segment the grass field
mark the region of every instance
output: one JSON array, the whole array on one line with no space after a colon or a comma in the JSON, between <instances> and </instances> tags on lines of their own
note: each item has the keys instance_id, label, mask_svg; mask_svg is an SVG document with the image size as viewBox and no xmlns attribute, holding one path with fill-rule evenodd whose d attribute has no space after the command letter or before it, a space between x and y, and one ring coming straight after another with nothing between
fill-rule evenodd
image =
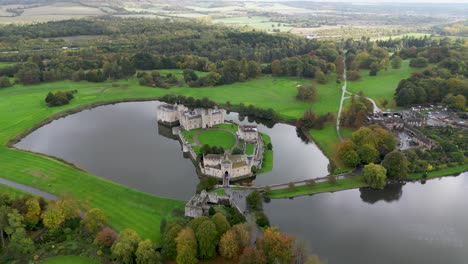
<instances>
[{"instance_id":1,"label":"grass field","mask_svg":"<svg viewBox=\"0 0 468 264\"><path fill-rule=\"evenodd\" d=\"M379 40L389 40L390 38L394 40L396 39L400 39L404 37L411 37L418 38L422 38L426 36L429 37L431 36L431 34L419 33L406 33L406 34L391 36L380 37L374 38L372 38L370 39L374 41Z\"/></svg>"},{"instance_id":2,"label":"grass field","mask_svg":"<svg viewBox=\"0 0 468 264\"><path fill-rule=\"evenodd\" d=\"M42 262L39 263L43 264L98 264L99 262L89 258L77 256L59 256L57 257L49 258Z\"/></svg>"},{"instance_id":3,"label":"grass field","mask_svg":"<svg viewBox=\"0 0 468 264\"><path fill-rule=\"evenodd\" d=\"M235 145L236 141L235 137L229 132L221 130L208 130L202 132L198 135L198 139L200 143L200 145L204 145L206 144L210 146L220 146L224 148L225 149L230 149Z\"/></svg>"},{"instance_id":4,"label":"grass field","mask_svg":"<svg viewBox=\"0 0 468 264\"><path fill-rule=\"evenodd\" d=\"M10 197L14 197L14 198L26 195L29 195L29 193L24 192L20 190L14 188L1 184L0 185L0 194L6 194L10 196Z\"/></svg>"},{"instance_id":5,"label":"grass field","mask_svg":"<svg viewBox=\"0 0 468 264\"><path fill-rule=\"evenodd\" d=\"M245 154L248 155L252 155L254 154L255 144L253 144L247 143L246 145Z\"/></svg>"},{"instance_id":6,"label":"grass field","mask_svg":"<svg viewBox=\"0 0 468 264\"><path fill-rule=\"evenodd\" d=\"M250 17L244 16L240 16L238 17L234 17L215 19L211 21L214 23L221 23L225 25L232 26L242 27L246 26L266 31L273 31L273 29L278 29L282 32L287 32L294 28L283 23L273 22L272 23L271 18L267 17L257 16Z\"/></svg>"},{"instance_id":7,"label":"grass field","mask_svg":"<svg viewBox=\"0 0 468 264\"><path fill-rule=\"evenodd\" d=\"M377 76L369 76L369 70L361 70L361 80L353 82L352 81L348 82L347 90L353 93L357 93L361 90L364 91L365 95L375 100L378 105L380 98L386 99L389 103L387 107L396 107L393 99L395 91L400 81L401 80L410 77L412 72L419 72L423 70L409 67L409 60L404 60L400 69L392 69L390 66L388 70L383 70L379 71Z\"/></svg>"},{"instance_id":8,"label":"grass field","mask_svg":"<svg viewBox=\"0 0 468 264\"><path fill-rule=\"evenodd\" d=\"M357 176L351 178L338 180L335 185L328 182L318 183L315 186L311 187L307 185L298 186L293 188L288 188L273 190L272 189L270 197L273 198L285 198L298 196L305 195L309 195L318 193L340 191L342 190L358 188L368 186L362 180L361 176Z\"/></svg>"},{"instance_id":9,"label":"grass field","mask_svg":"<svg viewBox=\"0 0 468 264\"><path fill-rule=\"evenodd\" d=\"M262 173L270 171L273 169L273 158L274 158L273 154L273 150L270 150L266 149L266 151L264 154L264 161L262 165L262 168L256 173ZM262 133L260 133L264 142L264 144L265 148L268 144L269 143L273 143L269 135ZM273 144L273 148L274 150L274 146Z\"/></svg>"}]
</instances>

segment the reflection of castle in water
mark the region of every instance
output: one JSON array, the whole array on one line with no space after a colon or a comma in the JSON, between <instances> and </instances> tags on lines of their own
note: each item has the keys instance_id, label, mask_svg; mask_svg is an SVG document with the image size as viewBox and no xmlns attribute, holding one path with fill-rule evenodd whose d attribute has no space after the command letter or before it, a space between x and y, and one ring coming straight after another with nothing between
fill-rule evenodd
<instances>
[{"instance_id":1,"label":"reflection of castle in water","mask_svg":"<svg viewBox=\"0 0 468 264\"><path fill-rule=\"evenodd\" d=\"M158 134L164 137L175 140L179 140L178 139L177 135L174 135L172 131L172 128L158 123Z\"/></svg>"},{"instance_id":2,"label":"reflection of castle in water","mask_svg":"<svg viewBox=\"0 0 468 264\"><path fill-rule=\"evenodd\" d=\"M359 188L361 200L367 203L373 204L379 201L384 201L389 203L392 202L397 201L401 198L402 194L402 190L404 183L392 183L387 185L383 190L379 190L367 187L363 188Z\"/></svg>"}]
</instances>

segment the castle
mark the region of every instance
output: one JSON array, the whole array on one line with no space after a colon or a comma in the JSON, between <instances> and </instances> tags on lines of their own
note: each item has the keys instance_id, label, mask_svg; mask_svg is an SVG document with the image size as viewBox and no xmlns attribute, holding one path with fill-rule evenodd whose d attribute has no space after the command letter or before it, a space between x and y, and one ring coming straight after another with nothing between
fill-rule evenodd
<instances>
[{"instance_id":1,"label":"castle","mask_svg":"<svg viewBox=\"0 0 468 264\"><path fill-rule=\"evenodd\" d=\"M191 110L183 105L177 105L163 104L157 107L157 116L158 122L167 125L174 126L179 124L183 129L188 130L199 128L210 128L217 124L221 124L224 123L225 113L223 109L219 109L215 107L214 109L208 109L198 108Z\"/></svg>"},{"instance_id":2,"label":"castle","mask_svg":"<svg viewBox=\"0 0 468 264\"><path fill-rule=\"evenodd\" d=\"M204 174L220 178L224 181L227 176L231 179L247 176L251 176L252 159L250 159L244 155L212 154L208 154L203 156L203 165L201 169Z\"/></svg>"}]
</instances>

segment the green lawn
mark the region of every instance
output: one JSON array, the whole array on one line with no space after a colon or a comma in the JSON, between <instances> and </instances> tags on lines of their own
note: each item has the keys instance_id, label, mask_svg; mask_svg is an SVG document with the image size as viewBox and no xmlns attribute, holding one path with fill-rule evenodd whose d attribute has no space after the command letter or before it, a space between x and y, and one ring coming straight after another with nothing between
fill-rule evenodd
<instances>
[{"instance_id":1,"label":"green lawn","mask_svg":"<svg viewBox=\"0 0 468 264\"><path fill-rule=\"evenodd\" d=\"M202 146L206 144L210 146L220 146L224 148L225 149L230 149L235 145L236 141L235 137L229 132L221 130L208 130L201 132L198 136L198 138L199 142Z\"/></svg>"},{"instance_id":2,"label":"green lawn","mask_svg":"<svg viewBox=\"0 0 468 264\"><path fill-rule=\"evenodd\" d=\"M394 93L400 81L401 80L410 77L412 72L419 72L423 70L409 67L409 60L404 60L400 69L393 69L389 66L388 70L383 70L379 71L377 76L369 76L369 70L361 70L361 80L357 81L352 81L348 82L347 90L353 93L357 93L361 90L364 91L365 95L375 100L378 105L380 98L386 99L390 104L386 107L395 107L394 100L393 102Z\"/></svg>"},{"instance_id":3,"label":"green lawn","mask_svg":"<svg viewBox=\"0 0 468 264\"><path fill-rule=\"evenodd\" d=\"M468 163L464 165L450 168L446 168L441 170L433 171L428 173L428 177L426 179L436 178L442 176L453 175L467 171L468 171ZM408 179L413 180L420 180L425 179L421 176L424 174L420 173L412 173L408 178Z\"/></svg>"},{"instance_id":4,"label":"green lawn","mask_svg":"<svg viewBox=\"0 0 468 264\"><path fill-rule=\"evenodd\" d=\"M273 158L274 158L273 154L273 150L269 150L265 147L269 144L267 143L272 143L270 136L266 135L268 134L261 133L260 134L263 140L266 152L265 151L264 156L265 154L263 162L262 167L257 173L262 173L271 171L273 168ZM274 150L274 146L273 144L273 148Z\"/></svg>"},{"instance_id":5,"label":"green lawn","mask_svg":"<svg viewBox=\"0 0 468 264\"><path fill-rule=\"evenodd\" d=\"M315 186L311 187L307 185L297 186L292 189L288 188L273 190L272 189L270 197L273 198L285 198L298 196L303 195L309 195L318 193L339 191L341 190L358 188L367 186L362 180L361 176L355 176L355 177L339 180L334 185L328 182L318 183Z\"/></svg>"},{"instance_id":6,"label":"green lawn","mask_svg":"<svg viewBox=\"0 0 468 264\"><path fill-rule=\"evenodd\" d=\"M78 256L59 256L57 257L50 258L43 261L39 263L43 264L98 264L99 262L89 258Z\"/></svg>"},{"instance_id":7,"label":"green lawn","mask_svg":"<svg viewBox=\"0 0 468 264\"><path fill-rule=\"evenodd\" d=\"M0 68L1 68L12 65L15 63L4 62L0 62Z\"/></svg>"},{"instance_id":8,"label":"green lawn","mask_svg":"<svg viewBox=\"0 0 468 264\"><path fill-rule=\"evenodd\" d=\"M247 143L246 145L245 154L248 155L252 155L254 154L255 144L253 144Z\"/></svg>"},{"instance_id":9,"label":"green lawn","mask_svg":"<svg viewBox=\"0 0 468 264\"><path fill-rule=\"evenodd\" d=\"M15 197L13 198L20 197L26 195L30 195L30 194L14 188L1 184L0 185L0 194L6 194L10 196L11 197Z\"/></svg>"}]
</instances>

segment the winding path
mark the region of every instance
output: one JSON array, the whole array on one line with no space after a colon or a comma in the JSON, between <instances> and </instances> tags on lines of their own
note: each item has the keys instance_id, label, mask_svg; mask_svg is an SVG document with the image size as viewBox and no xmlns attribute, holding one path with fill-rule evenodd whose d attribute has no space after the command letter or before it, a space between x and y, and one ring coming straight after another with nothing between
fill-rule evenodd
<instances>
[{"instance_id":1,"label":"winding path","mask_svg":"<svg viewBox=\"0 0 468 264\"><path fill-rule=\"evenodd\" d=\"M51 200L60 200L60 198L59 197L54 195L29 186L18 183L4 179L5 178L0 178L0 184L2 184L19 190L35 195L43 197L46 199Z\"/></svg>"},{"instance_id":2,"label":"winding path","mask_svg":"<svg viewBox=\"0 0 468 264\"><path fill-rule=\"evenodd\" d=\"M344 83L342 87L342 94L340 102L339 109L337 117L336 128L337 134L339 138L340 142L342 142L343 138L341 134L340 125L341 116L344 100L350 98L351 95L355 95L348 91L347 90L347 75L346 62L346 58L347 57L343 56L343 61L344 67L343 75ZM363 97L370 101L373 105L373 111L374 113L383 112L378 107L375 101L372 99L368 97ZM356 95L354 96L358 96L360 95ZM348 96L345 95L350 95Z\"/></svg>"}]
</instances>

